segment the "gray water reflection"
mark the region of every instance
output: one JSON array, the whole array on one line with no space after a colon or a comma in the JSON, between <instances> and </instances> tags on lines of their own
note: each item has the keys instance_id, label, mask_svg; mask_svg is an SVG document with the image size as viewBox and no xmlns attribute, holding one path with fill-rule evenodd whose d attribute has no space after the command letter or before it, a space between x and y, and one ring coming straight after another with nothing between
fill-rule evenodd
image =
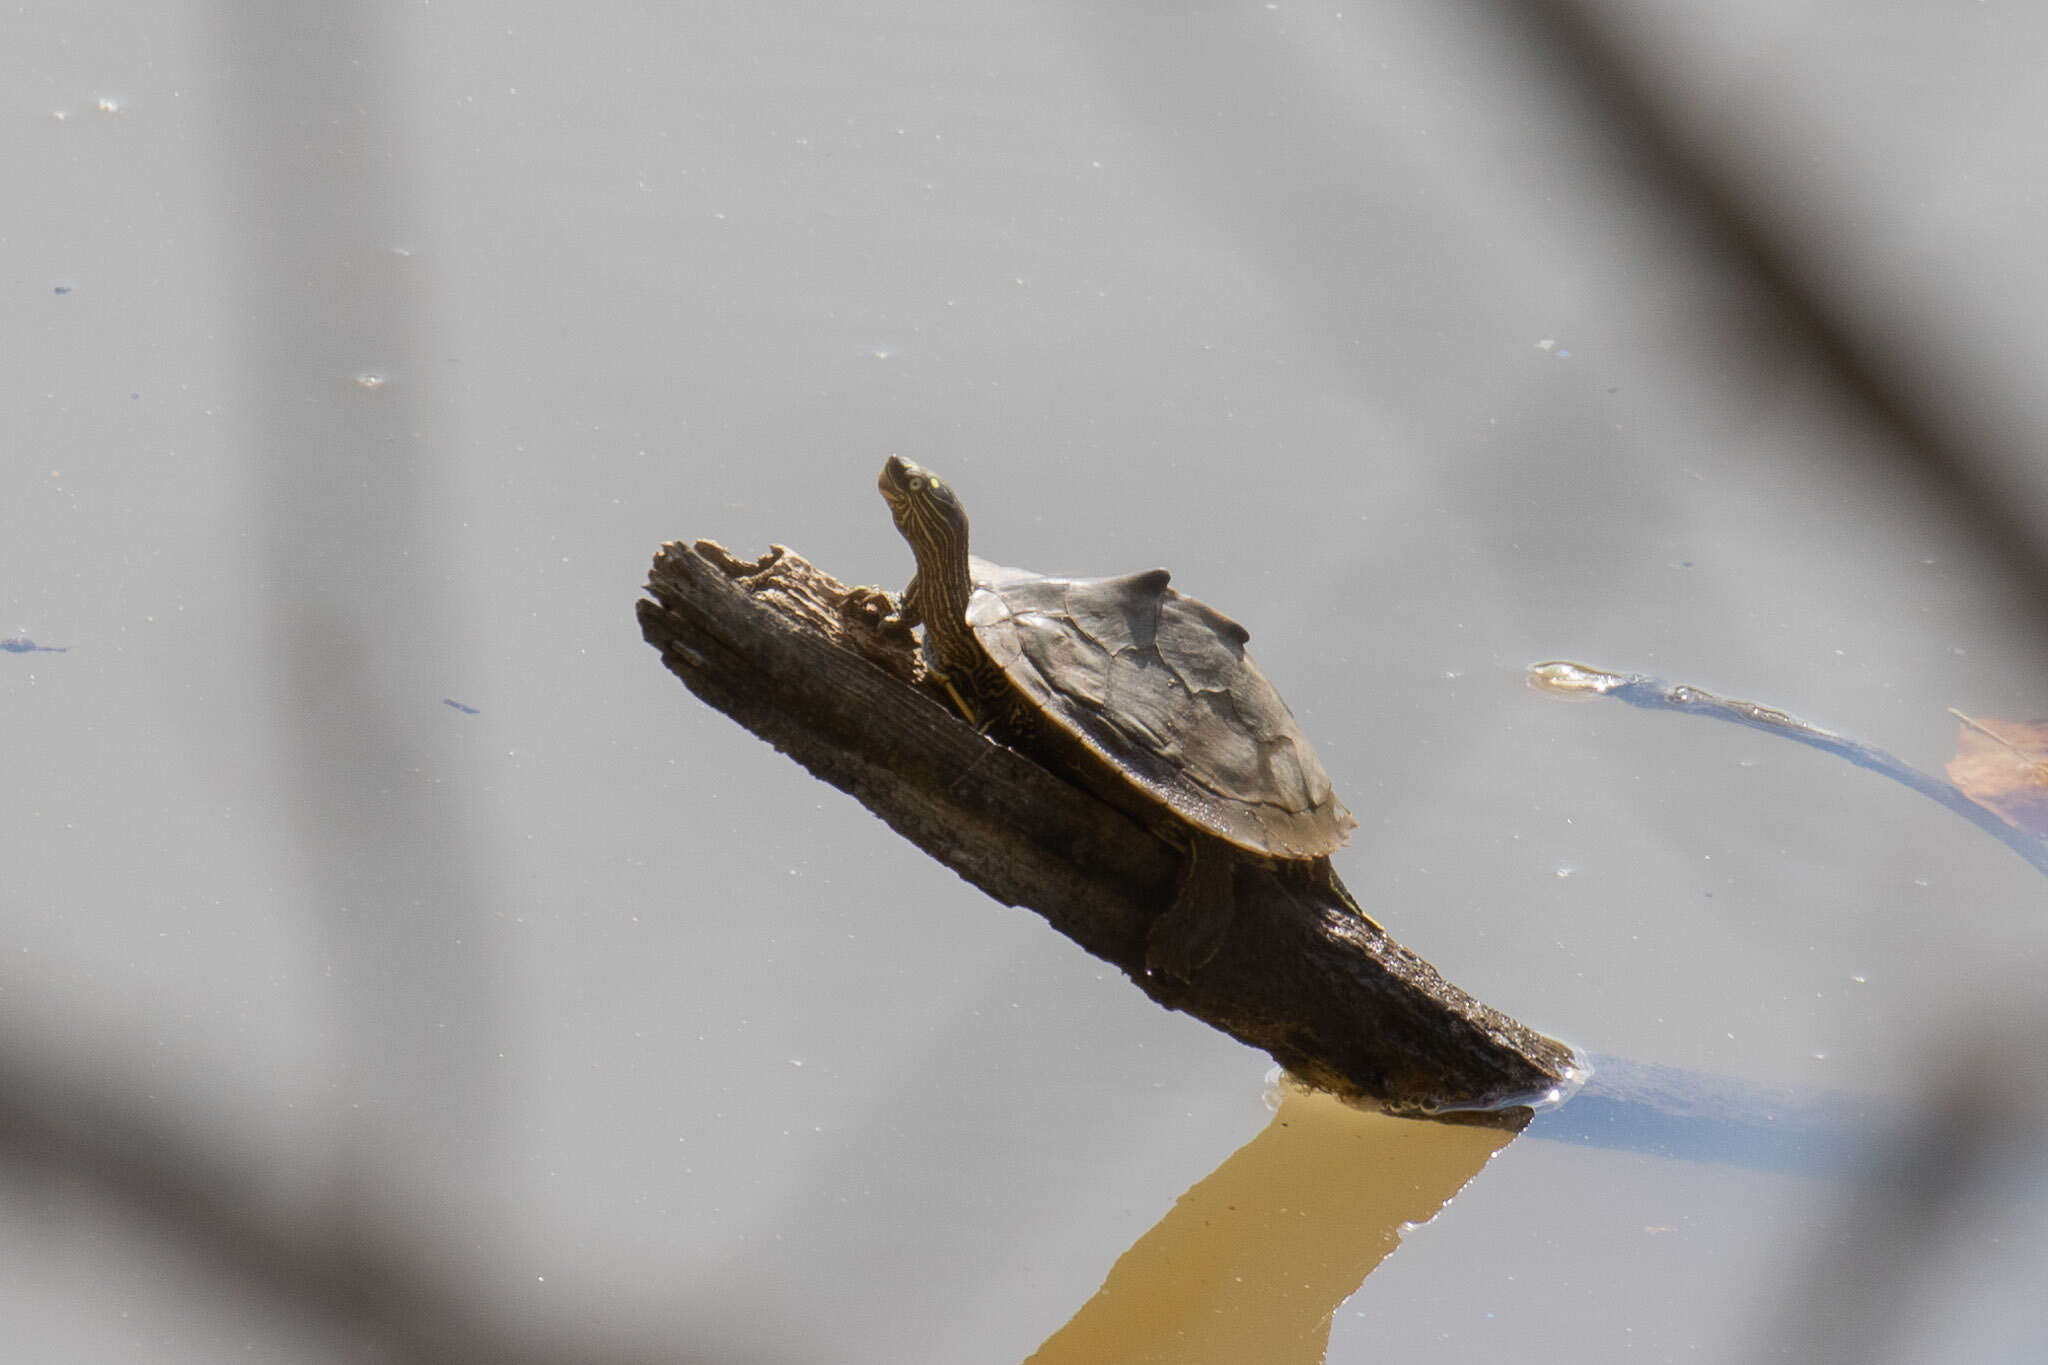
<instances>
[{"instance_id":1,"label":"gray water reflection","mask_svg":"<svg viewBox=\"0 0 2048 1365\"><path fill-rule=\"evenodd\" d=\"M0 55L12 99L14 306L0 310L11 443L0 611L81 656L0 669L8 898L0 909L0 1015L17 1047L76 1042L62 1062L227 1137L254 1207L306 1208L348 1167L336 1134L371 1134L370 1172L443 1233L491 1312L519 1321L705 1320L742 1359L1021 1360L1086 1302L1134 1240L1257 1130L1259 1058L1153 1006L1022 917L984 902L674 687L633 631L630 604L651 549L672 537L790 543L849 581L900 583L901 549L864 490L888 452L959 469L994 557L1095 575L1157 565L1246 623L1362 826L1340 870L1374 915L1466 988L1540 1027L1761 1089L1728 1116L1668 1077L1686 1122L1598 1089L1543 1122L1578 1142L1517 1142L1337 1314L1330 1358L1512 1359L1564 1339L1576 1361L1735 1358L1798 1234L1830 1229L1842 1182L1779 1177L1826 1150L1830 1111L1802 1096L1905 1093L1927 1021L2037 988L2048 961L2037 874L1913 795L1762 735L1544 705L1519 684L1528 659L1620 661L1799 710L1930 767L1947 748L1945 713L2040 715L2039 603L1808 349L1528 24L1492 5L1045 6L917 0L856 8L393 6L337 11L82 2L22 10ZM1749 5L1627 15L1661 99L1744 168L1897 360L1930 362L1900 394L1989 429L2009 521L2040 527L2048 358L2041 11ZM46 1359L334 1358L305 1332L52 1181L2 1220L11 1344ZM486 1209L437 1201L451 1170Z\"/></svg>"}]
</instances>

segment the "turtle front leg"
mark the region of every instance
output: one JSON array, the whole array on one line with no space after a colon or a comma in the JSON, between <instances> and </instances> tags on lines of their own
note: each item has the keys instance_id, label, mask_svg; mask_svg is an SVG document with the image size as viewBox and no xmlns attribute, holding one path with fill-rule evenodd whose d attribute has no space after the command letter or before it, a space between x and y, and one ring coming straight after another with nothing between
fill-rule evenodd
<instances>
[{"instance_id":1,"label":"turtle front leg","mask_svg":"<svg viewBox=\"0 0 2048 1365\"><path fill-rule=\"evenodd\" d=\"M1193 834L1189 840L1180 884L1172 905L1154 920L1148 932L1146 963L1148 970L1188 981L1217 954L1227 936L1234 915L1236 859L1228 844L1206 835Z\"/></svg>"},{"instance_id":2,"label":"turtle front leg","mask_svg":"<svg viewBox=\"0 0 2048 1365\"><path fill-rule=\"evenodd\" d=\"M937 667L928 648L924 653L925 677L927 681L942 686L962 717L985 732L988 723L957 687L949 674ZM889 624L900 624L907 628L924 624L924 606L920 589L921 573L915 573L898 600L897 611Z\"/></svg>"},{"instance_id":3,"label":"turtle front leg","mask_svg":"<svg viewBox=\"0 0 2048 1365\"><path fill-rule=\"evenodd\" d=\"M915 572L898 600L897 611L895 619L907 627L915 627L923 622L923 608L919 586L919 575Z\"/></svg>"}]
</instances>

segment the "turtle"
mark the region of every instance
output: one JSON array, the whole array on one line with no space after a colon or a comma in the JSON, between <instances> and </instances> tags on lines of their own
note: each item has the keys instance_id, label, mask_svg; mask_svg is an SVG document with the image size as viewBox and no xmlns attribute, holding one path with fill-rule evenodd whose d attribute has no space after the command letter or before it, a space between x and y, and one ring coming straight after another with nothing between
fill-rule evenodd
<instances>
[{"instance_id":1,"label":"turtle","mask_svg":"<svg viewBox=\"0 0 2048 1365\"><path fill-rule=\"evenodd\" d=\"M1233 919L1235 867L1247 860L1299 871L1334 885L1328 860L1357 826L1284 701L1246 651L1249 632L1230 617L1171 588L1167 569L1096 578L1056 577L998 565L968 554L969 522L959 497L943 478L892 454L877 484L916 560L916 570L900 599L896 619L906 626L923 625L926 670L967 721L1118 808L1183 853L1185 860L1174 902L1151 924L1147 945L1147 970L1189 980L1216 955Z\"/></svg>"}]
</instances>

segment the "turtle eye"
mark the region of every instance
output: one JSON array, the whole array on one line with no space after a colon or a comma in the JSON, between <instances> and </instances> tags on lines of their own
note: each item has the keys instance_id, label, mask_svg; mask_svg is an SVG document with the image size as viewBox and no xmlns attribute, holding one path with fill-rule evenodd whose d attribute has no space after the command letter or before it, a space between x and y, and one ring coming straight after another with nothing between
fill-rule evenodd
<instances>
[{"instance_id":1,"label":"turtle eye","mask_svg":"<svg viewBox=\"0 0 2048 1365\"><path fill-rule=\"evenodd\" d=\"M926 484L926 480L920 476L912 476L907 482L907 486L910 491L915 492L922 491Z\"/></svg>"}]
</instances>

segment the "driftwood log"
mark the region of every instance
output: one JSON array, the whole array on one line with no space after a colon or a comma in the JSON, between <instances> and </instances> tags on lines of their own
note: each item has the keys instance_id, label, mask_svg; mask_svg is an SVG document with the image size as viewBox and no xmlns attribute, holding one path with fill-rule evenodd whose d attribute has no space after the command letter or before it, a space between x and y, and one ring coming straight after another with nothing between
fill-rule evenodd
<instances>
[{"instance_id":1,"label":"driftwood log","mask_svg":"<svg viewBox=\"0 0 2048 1365\"><path fill-rule=\"evenodd\" d=\"M709 541L663 546L637 609L644 637L693 693L869 808L899 833L1000 902L1029 908L1092 954L1118 966L1148 996L1266 1052L1309 1085L1405 1115L1518 1126L1529 1118L1528 1104L1575 1083L1571 1050L1467 996L1364 915L1333 876L1327 887L1248 863L1237 868L1236 913L1222 950L1188 982L1146 971L1147 929L1174 897L1182 856L1121 813L972 728L927 690L912 632L889 619L891 603L881 590L845 586L780 546L748 562Z\"/></svg>"}]
</instances>

